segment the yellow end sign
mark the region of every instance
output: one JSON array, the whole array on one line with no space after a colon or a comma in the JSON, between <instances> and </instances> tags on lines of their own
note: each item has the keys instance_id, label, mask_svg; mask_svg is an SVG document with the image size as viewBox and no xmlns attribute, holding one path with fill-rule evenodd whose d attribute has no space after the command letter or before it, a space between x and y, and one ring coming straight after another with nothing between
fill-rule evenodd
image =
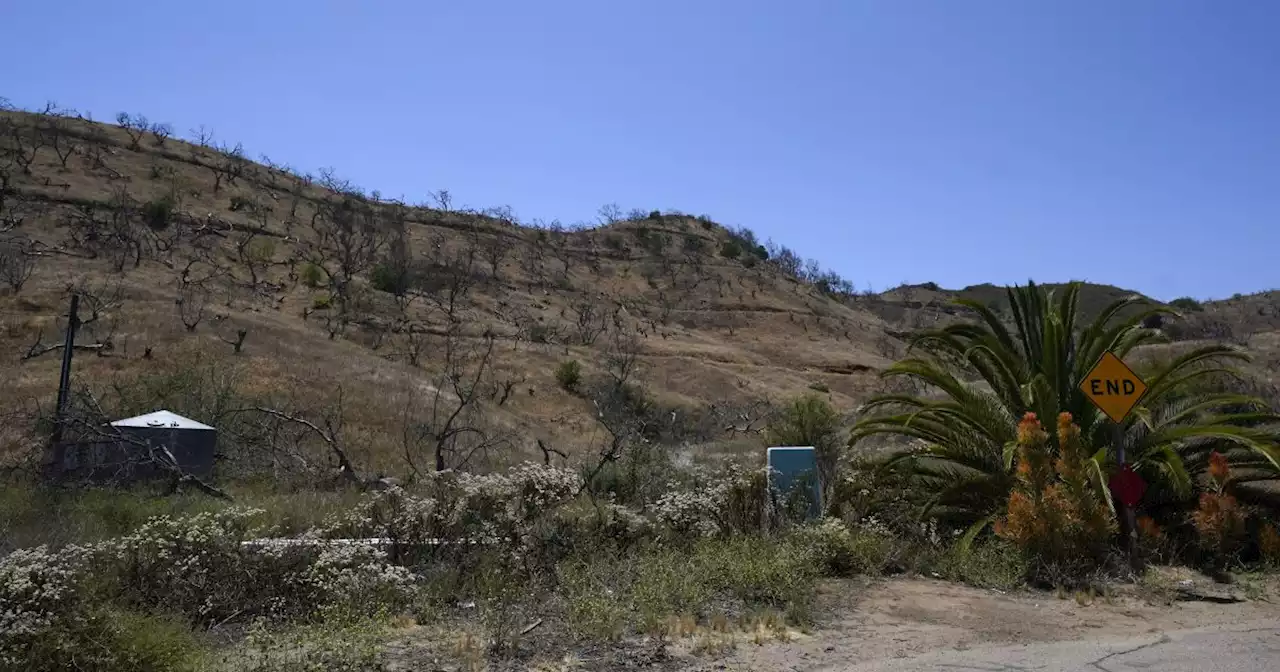
<instances>
[{"instance_id":1,"label":"yellow end sign","mask_svg":"<svg viewBox=\"0 0 1280 672\"><path fill-rule=\"evenodd\" d=\"M1118 423L1122 421L1147 391L1147 386L1120 358L1108 351L1082 381L1080 388L1087 397L1105 414L1114 422Z\"/></svg>"}]
</instances>

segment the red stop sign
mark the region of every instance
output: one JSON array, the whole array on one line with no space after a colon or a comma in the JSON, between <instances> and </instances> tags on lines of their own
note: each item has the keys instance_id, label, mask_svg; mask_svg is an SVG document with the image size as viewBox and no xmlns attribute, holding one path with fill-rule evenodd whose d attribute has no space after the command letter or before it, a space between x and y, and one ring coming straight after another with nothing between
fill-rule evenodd
<instances>
[{"instance_id":1,"label":"red stop sign","mask_svg":"<svg viewBox=\"0 0 1280 672\"><path fill-rule=\"evenodd\" d=\"M1145 481L1127 464L1121 466L1119 470L1112 476L1109 482L1109 486L1116 498L1125 506L1132 507L1140 501L1147 487Z\"/></svg>"}]
</instances>

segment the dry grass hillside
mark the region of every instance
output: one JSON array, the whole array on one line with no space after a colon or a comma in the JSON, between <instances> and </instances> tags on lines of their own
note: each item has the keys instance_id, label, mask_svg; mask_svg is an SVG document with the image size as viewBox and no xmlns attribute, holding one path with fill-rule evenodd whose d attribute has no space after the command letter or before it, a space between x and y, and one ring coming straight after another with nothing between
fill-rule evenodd
<instances>
[{"instance_id":1,"label":"dry grass hillside","mask_svg":"<svg viewBox=\"0 0 1280 672\"><path fill-rule=\"evenodd\" d=\"M10 462L29 454L38 441L31 418L47 411L55 392L70 287L83 295L74 376L82 403L100 403L107 415L140 412L162 405L227 429L225 443L257 473L319 470L345 454L360 473L403 473L409 467L494 465L520 459L577 460L631 440L685 446L689 455L761 444L757 433L771 404L815 390L846 414L880 384L877 373L902 352L908 330L963 317L949 301L959 295L999 302L1001 293L989 285L953 292L928 286L904 287L878 295L852 293L832 275L766 257L751 234L680 213L617 213L595 228L523 227L508 211L454 211L442 193L432 207L389 202L326 172L314 177L199 137L190 143L169 136L169 129L134 118L112 126L57 113L0 112L0 287L0 412L27 418L0 431L0 445ZM1268 353L1280 351L1279 295L1273 293L1202 306L1185 338L1233 338ZM1091 286L1086 295L1094 308L1122 290ZM1266 353L1261 371L1274 379L1277 357ZM561 366L580 363L578 379Z\"/></svg>"}]
</instances>

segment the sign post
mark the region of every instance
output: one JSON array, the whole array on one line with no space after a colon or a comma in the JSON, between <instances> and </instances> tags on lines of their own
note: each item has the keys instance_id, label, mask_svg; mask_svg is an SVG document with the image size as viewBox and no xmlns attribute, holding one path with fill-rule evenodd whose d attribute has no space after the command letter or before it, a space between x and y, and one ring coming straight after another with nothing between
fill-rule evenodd
<instances>
[{"instance_id":1,"label":"sign post","mask_svg":"<svg viewBox=\"0 0 1280 672\"><path fill-rule=\"evenodd\" d=\"M1140 500L1146 489L1145 481L1126 463L1125 439L1121 423L1147 391L1147 385L1118 357L1108 350L1081 382L1080 389L1111 421L1111 430L1114 454L1120 469L1109 479L1108 486L1121 505L1120 512L1121 533L1126 552L1132 561L1136 538L1136 527L1133 508Z\"/></svg>"}]
</instances>

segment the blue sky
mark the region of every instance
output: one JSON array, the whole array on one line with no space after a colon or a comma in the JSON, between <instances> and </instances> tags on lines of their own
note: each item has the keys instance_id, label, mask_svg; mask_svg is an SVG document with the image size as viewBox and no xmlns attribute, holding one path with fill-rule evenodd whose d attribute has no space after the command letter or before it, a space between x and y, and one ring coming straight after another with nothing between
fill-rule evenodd
<instances>
[{"instance_id":1,"label":"blue sky","mask_svg":"<svg viewBox=\"0 0 1280 672\"><path fill-rule=\"evenodd\" d=\"M123 109L172 123L179 132L204 124L226 140L308 171L328 166L365 188L419 202L432 190L448 188L461 205L509 205L524 219L591 220L602 203L706 213L727 224L749 226L867 287L933 280L949 288L982 282L1082 279L1133 288L1163 299L1184 295L1210 298L1280 287L1280 4L1268 2L1046 0L716 1L297 2L224 0L209 3L0 0L0 39L8 54L0 94L27 108L52 100L108 120Z\"/></svg>"}]
</instances>

